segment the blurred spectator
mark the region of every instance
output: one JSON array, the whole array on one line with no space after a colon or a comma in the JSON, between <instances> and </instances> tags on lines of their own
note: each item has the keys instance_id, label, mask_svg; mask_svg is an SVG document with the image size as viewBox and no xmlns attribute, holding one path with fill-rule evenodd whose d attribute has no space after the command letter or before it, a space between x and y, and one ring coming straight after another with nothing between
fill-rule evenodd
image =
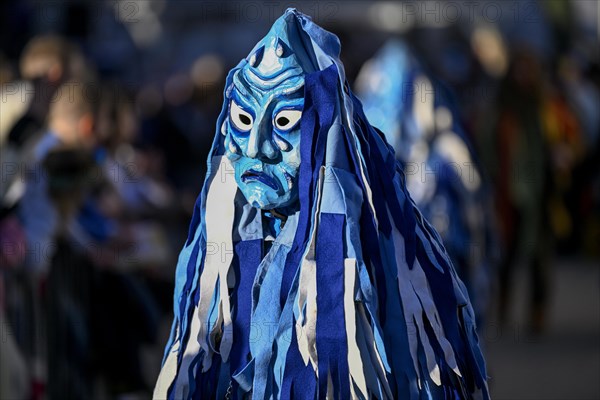
<instances>
[{"instance_id":1,"label":"blurred spectator","mask_svg":"<svg viewBox=\"0 0 600 400\"><path fill-rule=\"evenodd\" d=\"M48 129L33 146L24 168L26 173L24 177L25 192L19 203L16 211L25 232L27 251L24 265L28 274L25 278L24 294L31 307L26 313L31 313L28 331L33 338L28 339L30 349L25 349L30 356L30 367L35 368L33 374L34 383L33 396L37 397L43 393L42 387L46 374L43 361L45 357L44 324L46 314L41 289L49 272L53 255L56 249L56 239L61 232L72 226L72 220L69 216L69 206L64 210L64 204L53 201L51 190L57 183L47 166L46 162L48 155L58 150L89 153L95 144L94 130L94 104L85 93L85 83L78 81L70 81L64 83L58 88L48 114ZM57 182L62 185L70 182L70 176ZM53 334L55 328L59 329L58 324L47 332ZM69 202L76 202L78 197L71 197ZM51 368L48 372L59 372Z\"/></svg>"},{"instance_id":2,"label":"blurred spectator","mask_svg":"<svg viewBox=\"0 0 600 400\"><path fill-rule=\"evenodd\" d=\"M139 238L131 234L127 212L114 212L123 208L124 199L120 196L112 202L106 200L106 193L121 183L135 185L135 180L124 176L114 179L107 175L106 160L95 146L99 143L108 146L109 159L119 146L131 139L135 131L130 108L116 97L107 98L101 89L93 96L91 84L69 81L61 86L49 112L49 130L33 148L34 165L27 168L31 173L26 183L27 189L19 207L19 213L27 234L30 251L26 266L35 272L48 275L42 300L47 337L47 394L50 399L89 398L94 395L96 379L101 378L108 395L113 396L137 392L146 388L140 356L140 346L155 339L158 316L154 300L138 278L122 270L137 264L142 253L136 251L142 245L154 252L144 260L150 265L160 265L164 244L147 242L148 235ZM147 233L150 229L140 227L139 231ZM140 203L131 206L140 208Z\"/></svg>"},{"instance_id":3,"label":"blurred spectator","mask_svg":"<svg viewBox=\"0 0 600 400\"><path fill-rule=\"evenodd\" d=\"M582 189L580 178L573 174L586 157L586 148L590 149L589 128L580 129L594 124L593 118L584 116L585 107L572 108L574 92L576 88L574 71L564 70L565 76L543 70L539 55L527 48L520 48L512 53L512 61L506 76L501 83L495 111L492 115L496 118L495 129L488 138L486 157L496 185L498 213L505 247L504 261L500 273L500 319L506 322L513 286L514 268L522 261L529 272L531 279L529 321L533 332L541 333L546 324L546 311L550 295L549 290L552 275L550 261L558 244L570 241L572 249L579 247L576 239L579 235L575 222L580 211L576 203ZM594 102L594 90L591 86L586 97L589 102Z\"/></svg>"},{"instance_id":4,"label":"blurred spectator","mask_svg":"<svg viewBox=\"0 0 600 400\"><path fill-rule=\"evenodd\" d=\"M563 175L563 197L565 209L571 219L571 234L563 239L563 249L571 253L585 252L598 255L597 246L598 230L598 209L594 210L594 204L600 204L597 192L594 200L593 181L598 181L600 173L598 160L600 156L600 114L596 111L600 109L600 89L598 80L598 60L594 63L583 58L572 55L566 57L559 65L559 76L562 91L569 106L572 110L580 129L580 137L566 142L566 144L572 143L577 146L566 147L573 150L573 155L571 169L568 176ZM592 78L595 72L597 81Z\"/></svg>"},{"instance_id":5,"label":"blurred spectator","mask_svg":"<svg viewBox=\"0 0 600 400\"><path fill-rule=\"evenodd\" d=\"M103 168L114 195L119 196L118 200L106 200L106 212L113 217L133 219L147 217L157 217L159 213L172 206L174 199L169 187L164 182L164 166L160 160L161 155L142 151L133 145L137 137L138 123L134 112L132 99L121 86L114 84L108 84L103 87L99 110L99 117L97 129L104 153ZM122 209L116 209L117 202L121 203Z\"/></svg>"},{"instance_id":6,"label":"blurred spectator","mask_svg":"<svg viewBox=\"0 0 600 400\"><path fill-rule=\"evenodd\" d=\"M50 267L42 299L47 330L47 395L49 399L83 399L92 397L93 379L92 361L93 357L90 324L90 319L92 315L93 273L92 265L85 253L73 247L69 232L83 200L89 190L94 166L94 162L90 152L80 148L67 147L51 150L44 159L43 166L47 176L47 194L56 213L57 225L52 235L52 252L48 252Z\"/></svg>"},{"instance_id":7,"label":"blurred spectator","mask_svg":"<svg viewBox=\"0 0 600 400\"><path fill-rule=\"evenodd\" d=\"M550 158L541 114L543 103L543 73L539 61L530 50L522 49L514 53L508 72L501 85L497 101L497 111L495 130L492 134L489 155L498 155L489 165L496 187L500 227L505 250L503 262L500 271L499 289L500 293L500 321L506 321L511 294L513 272L518 261L522 257L531 277L529 318L534 331L540 332L544 326L549 284L548 245L550 239L548 221L548 201L550 190Z\"/></svg>"},{"instance_id":8,"label":"blurred spectator","mask_svg":"<svg viewBox=\"0 0 600 400\"><path fill-rule=\"evenodd\" d=\"M31 150L45 129L51 104L62 94L56 92L63 83L70 79L78 82L91 75L82 55L74 46L61 37L52 35L34 37L22 52L20 60L20 73L22 80L8 80L2 84L2 123L0 134L0 156L7 167L2 169L2 178L0 182L0 222L16 205L24 193L23 179L21 175L23 166L31 162Z\"/></svg>"},{"instance_id":9,"label":"blurred spectator","mask_svg":"<svg viewBox=\"0 0 600 400\"><path fill-rule=\"evenodd\" d=\"M89 150L94 146L96 140L93 129L94 125L94 106L86 94L83 82L72 81L64 84L60 87L56 100L52 105L49 113L48 130L33 147L31 161L27 166L26 190L19 207L18 213L25 229L28 245L30 249L29 258L27 262L28 267L35 270L43 270L47 267L48 259L42 255L51 247L52 239L58 230L59 217L55 207L49 198L47 176L42 164L44 159L51 150L58 148Z\"/></svg>"},{"instance_id":10,"label":"blurred spectator","mask_svg":"<svg viewBox=\"0 0 600 400\"><path fill-rule=\"evenodd\" d=\"M164 268L171 256L164 230L158 222L163 217L168 216L174 199L168 186L156 178L162 173L148 167L149 161L132 145L137 133L137 123L130 97L122 86L113 83L99 85L97 101L97 120L95 130L99 145L95 158L101 172L93 189L82 202L76 219L82 233L93 245L93 250L78 256L87 256L87 260L92 263L92 283L89 313L95 317L89 320L86 313L82 313L80 320L86 321L90 337L90 352L94 355L92 367L97 376L101 378L108 396L118 396L142 392L148 389L148 382L144 380L141 353L142 345L153 342L156 337L159 310L155 300L155 294L150 291L146 283L153 270ZM77 247L65 247L65 253L77 254ZM67 261L62 268L70 268ZM113 363L116 359L120 360L117 366ZM82 304L87 304L83 298Z\"/></svg>"},{"instance_id":11,"label":"blurred spectator","mask_svg":"<svg viewBox=\"0 0 600 400\"><path fill-rule=\"evenodd\" d=\"M12 102L19 102L27 104L27 110L14 125L11 129L8 138L9 143L19 148L23 147L27 141L42 129L51 103L56 91L64 81L75 78L81 79L85 68L81 55L74 47L59 36L48 35L36 37L30 41L24 50L20 62L20 73L24 82L15 84L17 90L6 98Z\"/></svg>"},{"instance_id":12,"label":"blurred spectator","mask_svg":"<svg viewBox=\"0 0 600 400\"><path fill-rule=\"evenodd\" d=\"M573 188L573 179L572 174L574 169L582 160L584 153L584 140L578 119L567 102L564 92L560 87L555 77L545 82L543 101L541 107L540 116L543 127L544 137L548 144L550 167L549 171L551 182L548 202L550 222L553 236L559 243L571 237L575 228L573 224L573 212L567 208L567 199Z\"/></svg>"}]
</instances>

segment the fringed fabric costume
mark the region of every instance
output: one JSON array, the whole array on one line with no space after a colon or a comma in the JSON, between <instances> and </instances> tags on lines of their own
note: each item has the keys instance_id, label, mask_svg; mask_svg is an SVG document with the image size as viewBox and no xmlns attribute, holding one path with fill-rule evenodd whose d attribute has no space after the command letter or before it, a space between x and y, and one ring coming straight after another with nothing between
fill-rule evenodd
<instances>
[{"instance_id":1,"label":"fringed fabric costume","mask_svg":"<svg viewBox=\"0 0 600 400\"><path fill-rule=\"evenodd\" d=\"M386 134L386 138L393 147L406 175L409 193L425 217L440 234L460 277L466 285L480 325L488 309L493 275L492 271L498 252L496 235L493 229L493 215L490 191L475 153L462 125L451 94L442 84L431 79L405 43L397 39L387 42L373 59L366 62L357 79L357 95L361 99L366 116L371 124Z\"/></svg>"},{"instance_id":2,"label":"fringed fabric costume","mask_svg":"<svg viewBox=\"0 0 600 400\"><path fill-rule=\"evenodd\" d=\"M383 135L368 123L360 104L348 88L340 58L340 40L292 8L276 21L268 34L227 76L224 105L217 123L217 132L209 158L207 175L195 209L187 241L179 257L174 298L175 318L154 395L156 399L269 398L313 399L317 398L446 399L488 398L484 361L479 349L474 316L465 287L458 278L438 234L422 216L408 195L400 165Z\"/></svg>"}]
</instances>

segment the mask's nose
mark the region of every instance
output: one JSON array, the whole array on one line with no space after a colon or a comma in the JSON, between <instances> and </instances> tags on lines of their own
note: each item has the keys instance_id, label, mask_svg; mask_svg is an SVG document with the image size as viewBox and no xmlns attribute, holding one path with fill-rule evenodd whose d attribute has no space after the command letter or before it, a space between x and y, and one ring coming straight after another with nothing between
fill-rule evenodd
<instances>
[{"instance_id":1,"label":"mask's nose","mask_svg":"<svg viewBox=\"0 0 600 400\"><path fill-rule=\"evenodd\" d=\"M261 122L254 125L250 133L246 151L246 156L250 158L256 158L268 162L276 159L278 155L278 150L275 146L272 140L272 128L270 125L270 120L267 118L262 118Z\"/></svg>"}]
</instances>

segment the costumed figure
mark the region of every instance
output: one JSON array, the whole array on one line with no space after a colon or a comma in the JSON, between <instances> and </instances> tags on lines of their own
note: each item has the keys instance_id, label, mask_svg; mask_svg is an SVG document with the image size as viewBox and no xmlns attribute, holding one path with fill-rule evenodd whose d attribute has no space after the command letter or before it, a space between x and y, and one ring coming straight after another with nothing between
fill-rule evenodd
<instances>
[{"instance_id":1,"label":"costumed figure","mask_svg":"<svg viewBox=\"0 0 600 400\"><path fill-rule=\"evenodd\" d=\"M156 399L239 398L266 399L365 398L393 399L488 398L485 367L478 343L474 314L465 288L457 275L437 233L421 214L407 193L402 170L382 133L371 127L345 79L338 38L313 23L308 17L290 8L276 21L267 36L227 76L223 109L217 122L217 132L209 157L207 175L196 205L187 240L178 261L174 299L174 321L154 395Z\"/></svg>"}]
</instances>

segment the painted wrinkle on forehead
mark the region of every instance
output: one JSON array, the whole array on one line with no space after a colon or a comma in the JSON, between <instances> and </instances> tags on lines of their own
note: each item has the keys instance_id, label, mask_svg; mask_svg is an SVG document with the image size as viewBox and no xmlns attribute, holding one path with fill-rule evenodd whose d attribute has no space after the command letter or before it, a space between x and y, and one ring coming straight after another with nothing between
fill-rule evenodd
<instances>
[{"instance_id":1,"label":"painted wrinkle on forehead","mask_svg":"<svg viewBox=\"0 0 600 400\"><path fill-rule=\"evenodd\" d=\"M237 97L251 105L255 112L259 108L268 109L270 104L275 100L279 100L283 96L281 100L303 98L304 74L296 74L291 76L275 85L264 84L266 85L258 84L248 79L248 73L246 69L242 69L235 73L233 79L233 89L237 91Z\"/></svg>"}]
</instances>

